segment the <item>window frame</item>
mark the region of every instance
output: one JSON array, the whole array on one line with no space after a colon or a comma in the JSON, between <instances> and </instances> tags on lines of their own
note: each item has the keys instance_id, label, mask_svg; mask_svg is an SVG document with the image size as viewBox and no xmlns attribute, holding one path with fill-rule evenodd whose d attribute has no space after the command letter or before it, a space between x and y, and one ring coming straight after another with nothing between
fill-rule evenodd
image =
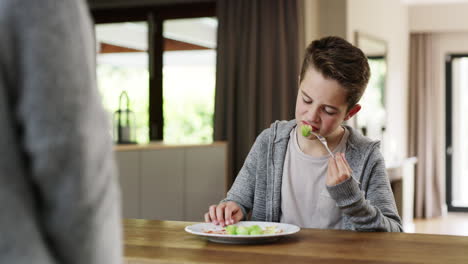
<instances>
[{"instance_id":1,"label":"window frame","mask_svg":"<svg viewBox=\"0 0 468 264\"><path fill-rule=\"evenodd\" d=\"M163 110L163 57L164 49L163 24L165 20L174 19L205 17L216 17L216 1L207 2L166 5L139 5L120 7L93 8L91 5L90 11L94 24L133 22L140 22L144 21L148 23L148 51L149 65L148 69L149 73L149 139L151 141L159 141L163 140L164 117Z\"/></svg>"},{"instance_id":2,"label":"window frame","mask_svg":"<svg viewBox=\"0 0 468 264\"><path fill-rule=\"evenodd\" d=\"M453 84L453 78L452 80L453 72L453 60L459 58L468 58L468 53L451 53L446 55L445 60L445 93L446 91L445 100L445 106L446 112L445 131L446 136L445 149L445 157L446 165L445 163L446 175L446 200L447 208L449 212L468 212L468 207L453 206L451 202L453 193L452 186L452 163L453 159L452 154L452 145L453 141L452 134L452 121L453 123L452 117L453 111L452 106Z\"/></svg>"}]
</instances>

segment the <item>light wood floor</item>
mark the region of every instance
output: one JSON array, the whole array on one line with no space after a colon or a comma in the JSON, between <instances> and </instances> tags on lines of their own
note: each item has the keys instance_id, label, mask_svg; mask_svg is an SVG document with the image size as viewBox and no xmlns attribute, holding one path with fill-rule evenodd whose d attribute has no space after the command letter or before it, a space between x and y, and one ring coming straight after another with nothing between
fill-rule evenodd
<instances>
[{"instance_id":1,"label":"light wood floor","mask_svg":"<svg viewBox=\"0 0 468 264\"><path fill-rule=\"evenodd\" d=\"M449 213L445 216L431 219L415 219L414 221L415 233L442 234L449 235L453 235L468 236L468 213Z\"/></svg>"}]
</instances>

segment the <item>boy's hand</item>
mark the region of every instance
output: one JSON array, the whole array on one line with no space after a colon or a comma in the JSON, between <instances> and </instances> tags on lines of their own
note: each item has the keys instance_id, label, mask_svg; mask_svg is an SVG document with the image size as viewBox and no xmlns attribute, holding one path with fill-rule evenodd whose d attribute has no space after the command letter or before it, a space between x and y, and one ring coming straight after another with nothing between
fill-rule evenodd
<instances>
[{"instance_id":1,"label":"boy's hand","mask_svg":"<svg viewBox=\"0 0 468 264\"><path fill-rule=\"evenodd\" d=\"M344 153L336 153L335 158L331 157L329 158L328 165L326 184L328 186L333 186L343 182L350 178L352 173L352 170L349 165L345 158Z\"/></svg>"},{"instance_id":2,"label":"boy's hand","mask_svg":"<svg viewBox=\"0 0 468 264\"><path fill-rule=\"evenodd\" d=\"M230 202L221 203L217 205L211 205L209 208L209 212L205 213L204 217L206 222L211 222L216 225L221 224L219 225L223 226L234 224L238 222L243 218L243 214L241 208L234 202L228 201Z\"/></svg>"}]
</instances>

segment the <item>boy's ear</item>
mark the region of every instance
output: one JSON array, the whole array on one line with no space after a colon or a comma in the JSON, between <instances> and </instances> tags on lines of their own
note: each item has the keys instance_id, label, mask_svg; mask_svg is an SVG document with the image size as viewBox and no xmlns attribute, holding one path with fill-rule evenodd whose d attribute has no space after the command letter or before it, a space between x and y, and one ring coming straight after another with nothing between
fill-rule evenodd
<instances>
[{"instance_id":1,"label":"boy's ear","mask_svg":"<svg viewBox=\"0 0 468 264\"><path fill-rule=\"evenodd\" d=\"M348 120L356 114L361 110L361 105L357 104L351 108L348 112L347 115L344 120L346 121Z\"/></svg>"}]
</instances>

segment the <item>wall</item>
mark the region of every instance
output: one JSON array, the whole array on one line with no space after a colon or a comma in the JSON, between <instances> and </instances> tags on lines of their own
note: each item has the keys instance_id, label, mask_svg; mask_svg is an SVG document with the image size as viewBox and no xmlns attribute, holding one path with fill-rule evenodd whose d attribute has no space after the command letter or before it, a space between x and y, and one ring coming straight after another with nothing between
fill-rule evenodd
<instances>
[{"instance_id":1,"label":"wall","mask_svg":"<svg viewBox=\"0 0 468 264\"><path fill-rule=\"evenodd\" d=\"M356 30L386 41L388 45L388 75L386 87L387 128L384 140L383 152L388 166L399 162L406 157L407 153L408 109L408 68L409 36L408 13L408 7L399 1L391 0L348 0L347 7L347 39L355 43L354 34Z\"/></svg>"},{"instance_id":2,"label":"wall","mask_svg":"<svg viewBox=\"0 0 468 264\"><path fill-rule=\"evenodd\" d=\"M456 4L434 5L415 5L409 7L409 26L411 32L451 32L468 31L468 3L454 3Z\"/></svg>"},{"instance_id":3,"label":"wall","mask_svg":"<svg viewBox=\"0 0 468 264\"><path fill-rule=\"evenodd\" d=\"M346 38L346 18L347 0L302 0L301 2L303 11L304 33L305 48L311 41L325 36L334 35Z\"/></svg>"},{"instance_id":4,"label":"wall","mask_svg":"<svg viewBox=\"0 0 468 264\"><path fill-rule=\"evenodd\" d=\"M341 37L346 38L347 30L346 32L347 24L347 0L321 0L319 3L319 37L325 37L323 36L333 35Z\"/></svg>"},{"instance_id":5,"label":"wall","mask_svg":"<svg viewBox=\"0 0 468 264\"><path fill-rule=\"evenodd\" d=\"M304 31L304 47L307 47L310 42L318 38L319 38L319 0L302 0L303 5L302 8L304 11L303 15Z\"/></svg>"}]
</instances>

